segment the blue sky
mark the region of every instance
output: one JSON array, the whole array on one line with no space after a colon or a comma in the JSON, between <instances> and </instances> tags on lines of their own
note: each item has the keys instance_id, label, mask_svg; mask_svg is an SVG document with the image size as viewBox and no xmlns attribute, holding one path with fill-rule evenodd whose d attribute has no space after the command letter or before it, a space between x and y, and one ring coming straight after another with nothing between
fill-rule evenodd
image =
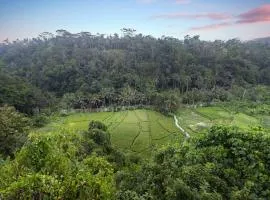
<instances>
[{"instance_id":1,"label":"blue sky","mask_svg":"<svg viewBox=\"0 0 270 200\"><path fill-rule=\"evenodd\" d=\"M46 32L54 32L59 29L64 29L73 33L83 31L88 31L92 33L103 33L107 34L120 33L120 29L124 27L132 28L136 29L138 33L160 37L163 35L176 37L181 39L186 35L200 35L202 39L209 40L220 39L225 40L237 37L244 40L260 37L270 36L270 0L228 0L224 1L212 0L120 0L32 0L0 0L0 42L7 38L11 40L36 37L39 33Z\"/></svg>"}]
</instances>

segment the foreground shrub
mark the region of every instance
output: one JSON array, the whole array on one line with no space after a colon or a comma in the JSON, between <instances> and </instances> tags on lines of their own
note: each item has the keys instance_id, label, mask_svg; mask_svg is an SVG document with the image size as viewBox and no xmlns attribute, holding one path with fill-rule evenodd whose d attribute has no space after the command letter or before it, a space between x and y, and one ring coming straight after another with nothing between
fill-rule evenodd
<instances>
[{"instance_id":1,"label":"foreground shrub","mask_svg":"<svg viewBox=\"0 0 270 200\"><path fill-rule=\"evenodd\" d=\"M98 157L94 154L90 153L84 157L80 155L85 139L78 133L66 130L62 130L56 133L48 133L44 135L34 134L30 135L26 144L16 155L14 160L7 160L4 164L0 165L0 196L4 199L91 199L113 199L115 192L113 166L102 157Z\"/></svg>"},{"instance_id":2,"label":"foreground shrub","mask_svg":"<svg viewBox=\"0 0 270 200\"><path fill-rule=\"evenodd\" d=\"M30 126L30 122L28 118L16 111L14 107L13 107L3 106L5 107L0 107L0 152L4 157L9 156L13 156L13 153L23 145L26 140L27 136L27 130L28 132Z\"/></svg>"},{"instance_id":3,"label":"foreground shrub","mask_svg":"<svg viewBox=\"0 0 270 200\"><path fill-rule=\"evenodd\" d=\"M100 121L96 121L92 120L94 121L90 121L89 126L89 130L95 129L99 129L105 131L107 130L107 126L101 122Z\"/></svg>"},{"instance_id":4,"label":"foreground shrub","mask_svg":"<svg viewBox=\"0 0 270 200\"><path fill-rule=\"evenodd\" d=\"M118 173L116 179L117 185L120 189L118 193L119 200L127 197L130 199L143 199L144 194L154 199L169 200L178 199L262 199L270 199L270 165L269 158L270 152L269 148L270 144L270 138L268 134L260 132L242 132L237 129L220 126L215 126L207 134L199 135L181 144L169 145L162 147L156 154L152 161L146 163L139 167L126 170Z\"/></svg>"}]
</instances>

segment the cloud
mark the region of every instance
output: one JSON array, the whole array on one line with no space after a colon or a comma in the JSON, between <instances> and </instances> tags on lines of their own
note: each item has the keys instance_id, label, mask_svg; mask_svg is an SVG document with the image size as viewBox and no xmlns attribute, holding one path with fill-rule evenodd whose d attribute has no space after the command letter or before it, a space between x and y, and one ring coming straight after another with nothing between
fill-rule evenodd
<instances>
[{"instance_id":1,"label":"cloud","mask_svg":"<svg viewBox=\"0 0 270 200\"><path fill-rule=\"evenodd\" d=\"M270 22L270 4L265 4L267 5L263 5L257 8L252 9L246 12L245 12L233 17L231 22L226 22L214 24L211 24L199 27L194 27L190 28L191 31L195 31L214 30L219 29L225 27L242 24L247 24L265 22Z\"/></svg>"},{"instance_id":2,"label":"cloud","mask_svg":"<svg viewBox=\"0 0 270 200\"><path fill-rule=\"evenodd\" d=\"M249 11L241 13L237 15L233 15L226 13L215 12L201 13L185 13L181 12L175 13L169 13L165 14L155 15L150 18L155 19L167 19L171 20L176 19L188 19L192 20L203 19L207 19L215 21L218 21L219 23L206 24L206 25L196 27L192 27L188 30L191 31L199 31L214 30L223 28L233 26L244 24L259 23L264 22L269 23L270 21L270 4L266 4L260 6L256 8L250 9ZM190 0L174 0L175 2L179 2L181 3L189 1Z\"/></svg>"},{"instance_id":3,"label":"cloud","mask_svg":"<svg viewBox=\"0 0 270 200\"><path fill-rule=\"evenodd\" d=\"M233 23L223 22L225 23L212 24L198 27L194 27L190 28L190 31L199 31L210 30L214 30L229 26L233 25L231 24Z\"/></svg>"},{"instance_id":4,"label":"cloud","mask_svg":"<svg viewBox=\"0 0 270 200\"><path fill-rule=\"evenodd\" d=\"M206 25L198 27L193 27L188 30L193 31L197 31L214 30L235 25L247 24L256 23L266 22L270 22L270 4L266 4L261 6L257 8L252 9L246 12L244 12L238 15L229 17L229 14L227 19L231 19L229 21L221 23L211 24ZM219 15L218 13L210 15L209 14L207 15L209 19L214 19L219 20L226 19L225 15ZM204 16L202 15L197 15L197 18L201 18ZM196 18L195 15L194 18Z\"/></svg>"},{"instance_id":5,"label":"cloud","mask_svg":"<svg viewBox=\"0 0 270 200\"><path fill-rule=\"evenodd\" d=\"M167 13L169 14L164 14L152 16L152 18L157 19L179 19L183 18L192 19L206 19L219 20L230 19L231 17L230 15L223 13L200 13L196 14L180 13Z\"/></svg>"},{"instance_id":6,"label":"cloud","mask_svg":"<svg viewBox=\"0 0 270 200\"><path fill-rule=\"evenodd\" d=\"M238 20L236 22L237 24L254 23L262 22L266 22L270 21L270 4L266 4L259 7L248 11L237 16Z\"/></svg>"},{"instance_id":7,"label":"cloud","mask_svg":"<svg viewBox=\"0 0 270 200\"><path fill-rule=\"evenodd\" d=\"M176 4L187 4L191 3L191 0L175 0Z\"/></svg>"},{"instance_id":8,"label":"cloud","mask_svg":"<svg viewBox=\"0 0 270 200\"><path fill-rule=\"evenodd\" d=\"M251 23L266 22L270 21L270 4L266 4L256 8L252 9L246 12L234 16L227 13L214 12L198 13L184 13L182 12L170 13L155 15L150 18L154 19L183 19L181 18L190 19L200 19L221 20L234 20L234 23L238 24ZM190 0L175 0L176 3L180 3L181 4L190 2ZM143 1L154 1L152 0L140 0Z\"/></svg>"}]
</instances>

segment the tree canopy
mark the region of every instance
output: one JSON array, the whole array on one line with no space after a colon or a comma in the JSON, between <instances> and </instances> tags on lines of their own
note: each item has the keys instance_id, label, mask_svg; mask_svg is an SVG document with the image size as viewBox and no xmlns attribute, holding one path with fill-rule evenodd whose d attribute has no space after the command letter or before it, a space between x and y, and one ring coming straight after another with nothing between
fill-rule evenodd
<instances>
[{"instance_id":1,"label":"tree canopy","mask_svg":"<svg viewBox=\"0 0 270 200\"><path fill-rule=\"evenodd\" d=\"M124 27L122 38L116 34L107 36L103 34L92 34L88 32L83 32L74 34L64 30L58 30L57 34L43 33L37 38L29 40L18 40L12 43L1 43L0 63L1 78L0 91L5 95L0 99L0 103L9 103L25 112L31 113L33 108L42 108L51 105L55 105L54 96L58 99L63 98L64 106L71 108L98 108L102 106L119 105L154 105L160 97L159 93L173 89L179 96L183 96L183 103L195 103L199 101L210 102L216 99L223 101L230 99L231 90L238 88L247 89L259 84L269 86L270 82L270 48L268 44L256 42L242 42L236 39L225 41L203 41L197 36L187 36L182 40L169 37L155 38L149 35L136 34L135 30ZM21 91L17 96L15 91ZM169 109L165 106L163 110Z\"/></svg>"}]
</instances>

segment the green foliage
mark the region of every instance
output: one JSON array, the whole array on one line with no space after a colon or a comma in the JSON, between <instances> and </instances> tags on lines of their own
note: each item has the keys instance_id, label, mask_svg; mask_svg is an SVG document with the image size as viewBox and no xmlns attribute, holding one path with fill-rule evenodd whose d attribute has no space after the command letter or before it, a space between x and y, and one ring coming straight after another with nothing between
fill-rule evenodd
<instances>
[{"instance_id":1,"label":"green foliage","mask_svg":"<svg viewBox=\"0 0 270 200\"><path fill-rule=\"evenodd\" d=\"M15 108L21 112L28 114L34 114L35 110L38 110L42 108L49 107L51 102L55 101L54 100L54 99L51 95L46 92L40 92L42 91L38 88L28 83L21 78L17 78L19 77L12 75L7 74L9 73L4 73L0 71L0 105L6 104L14 106Z\"/></svg>"},{"instance_id":2,"label":"green foliage","mask_svg":"<svg viewBox=\"0 0 270 200\"><path fill-rule=\"evenodd\" d=\"M106 125L99 121L91 121L89 124L89 131L93 130L94 129L99 129L103 131L106 131L107 129Z\"/></svg>"},{"instance_id":3,"label":"green foliage","mask_svg":"<svg viewBox=\"0 0 270 200\"><path fill-rule=\"evenodd\" d=\"M99 145L108 146L111 144L110 138L110 134L107 132L106 131L107 129L106 125L101 122L97 121L91 121L89 124L88 132L86 132L84 133L86 137L90 137L88 138L93 139L93 141Z\"/></svg>"},{"instance_id":4,"label":"green foliage","mask_svg":"<svg viewBox=\"0 0 270 200\"><path fill-rule=\"evenodd\" d=\"M102 130L98 129L92 129L90 132L89 130L90 138L94 140L93 141L99 145L103 145L105 146L110 145L110 135L106 132Z\"/></svg>"},{"instance_id":5,"label":"green foliage","mask_svg":"<svg viewBox=\"0 0 270 200\"><path fill-rule=\"evenodd\" d=\"M111 146L106 126L98 121L90 121L88 131L82 132L77 132L64 129L60 129L56 132L38 133L31 133L27 142L17 154L13 160L3 160L0 165L0 196L4 199L107 199L132 199L137 200L160 199L199 199L267 199L270 195L269 151L270 137L260 129L247 132L221 126L214 126L205 134L199 134L183 142L165 145L155 151L155 155L149 160L143 161L135 154L126 155L120 151ZM136 111L141 120L149 116L143 116L141 111ZM128 122L134 118L129 115L123 120Z\"/></svg>"},{"instance_id":6,"label":"green foliage","mask_svg":"<svg viewBox=\"0 0 270 200\"><path fill-rule=\"evenodd\" d=\"M12 156L14 152L22 146L26 140L27 136L27 131L29 130L31 123L30 125L30 120L24 116L25 115L18 113L13 107L3 106L5 107L0 107L0 154L2 154L5 156Z\"/></svg>"},{"instance_id":7,"label":"green foliage","mask_svg":"<svg viewBox=\"0 0 270 200\"><path fill-rule=\"evenodd\" d=\"M1 191L2 195L3 198L9 200L16 199L20 200L31 199L58 199L64 194L61 194L63 189L60 182L55 178L51 176L47 175L40 174L36 173L38 174L30 174L24 177L20 177L16 182L14 182L8 187L5 190Z\"/></svg>"},{"instance_id":8,"label":"green foliage","mask_svg":"<svg viewBox=\"0 0 270 200\"><path fill-rule=\"evenodd\" d=\"M135 170L133 169L123 171L117 175L117 184L120 189L118 193L119 200L128 195L132 199L137 199L143 195L149 195L154 199L268 199L270 196L269 183L270 185L269 160L269 152L270 138L267 134L260 132L243 132L233 128L228 128L220 126L215 126L207 134L201 135L187 142L179 144L165 146L159 150L153 160L153 163L146 163Z\"/></svg>"},{"instance_id":9,"label":"green foliage","mask_svg":"<svg viewBox=\"0 0 270 200\"><path fill-rule=\"evenodd\" d=\"M142 106L153 105L159 110L166 113L174 111L179 102L179 93L181 93L183 103L193 104L202 102L223 101L235 99L249 99L253 101L269 101L269 91L270 79L269 72L270 52L269 45L257 43L241 42L235 38L226 42L218 40L212 42L200 40L199 36L190 37L188 36L181 40L169 37L155 38L136 33L124 28L124 34L122 38L117 35L106 37L102 34L94 35L87 32L72 34L65 30L57 31L57 35L45 33L40 37L30 40L23 40L1 45L0 94L1 92L0 103L8 103L23 112L33 115L33 110L47 107L52 108L58 104L59 108L67 110L74 109L96 109L104 107L111 107L118 110L120 106Z\"/></svg>"},{"instance_id":10,"label":"green foliage","mask_svg":"<svg viewBox=\"0 0 270 200\"><path fill-rule=\"evenodd\" d=\"M180 99L176 91L167 91L169 92L158 93L154 96L152 98L153 104L156 110L162 113L167 114L176 112L178 108L180 103Z\"/></svg>"},{"instance_id":11,"label":"green foliage","mask_svg":"<svg viewBox=\"0 0 270 200\"><path fill-rule=\"evenodd\" d=\"M77 98L75 94L73 93L67 93L65 94L64 94L62 98L60 103L60 107L62 107L62 108L67 110L71 108L73 108Z\"/></svg>"},{"instance_id":12,"label":"green foliage","mask_svg":"<svg viewBox=\"0 0 270 200\"><path fill-rule=\"evenodd\" d=\"M84 157L81 155L84 139L80 134L65 130L55 133L49 133L45 135L31 134L27 143L16 155L15 159L11 161L7 161L0 166L0 195L5 199L91 199L113 199L115 191L113 178L114 176L112 165L102 158L90 153Z\"/></svg>"},{"instance_id":13,"label":"green foliage","mask_svg":"<svg viewBox=\"0 0 270 200\"><path fill-rule=\"evenodd\" d=\"M229 100L230 95L230 91L228 91L220 87L216 87L218 88L215 88L210 91L209 90L201 89L200 90L196 88L191 90L187 92L183 95L182 102L186 104L190 104L205 103L210 104L211 102L220 101L225 102Z\"/></svg>"},{"instance_id":14,"label":"green foliage","mask_svg":"<svg viewBox=\"0 0 270 200\"><path fill-rule=\"evenodd\" d=\"M34 127L38 127L39 128L45 126L48 122L49 124L49 119L47 115L46 117L46 115L42 113L43 114L38 114L33 116L32 118L32 122Z\"/></svg>"}]
</instances>

